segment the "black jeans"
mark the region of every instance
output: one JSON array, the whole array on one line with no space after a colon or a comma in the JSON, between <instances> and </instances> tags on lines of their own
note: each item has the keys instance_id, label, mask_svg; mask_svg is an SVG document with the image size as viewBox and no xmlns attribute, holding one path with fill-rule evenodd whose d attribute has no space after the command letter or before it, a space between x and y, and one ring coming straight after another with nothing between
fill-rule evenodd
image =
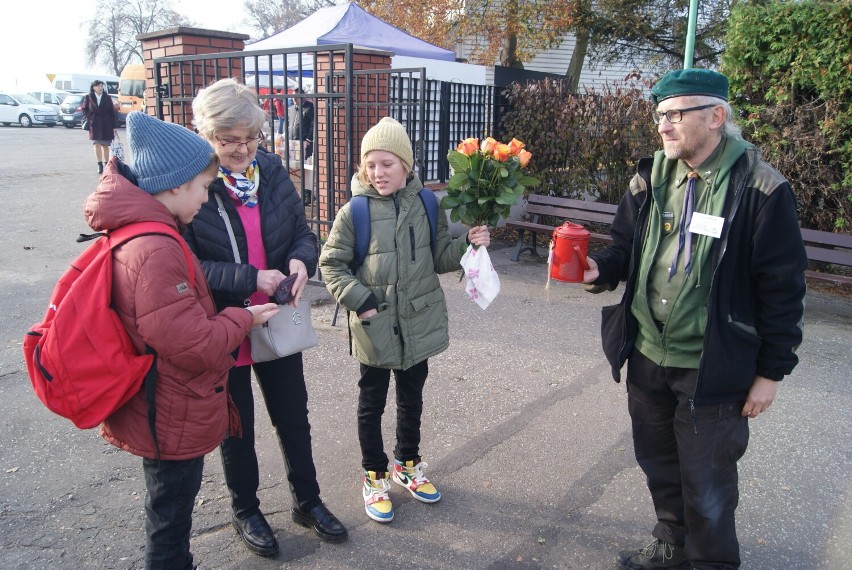
<instances>
[{"instance_id":1,"label":"black jeans","mask_svg":"<svg viewBox=\"0 0 852 570\"><path fill-rule=\"evenodd\" d=\"M695 569L740 568L739 546L735 528L735 511L739 500L737 462L746 451L749 435L747 418L740 416L744 401L706 406L691 406L697 378L697 369L661 368L635 349L629 358L627 375L628 405L631 418L636 459L647 477L647 484L653 500L658 521L652 533L654 537L685 548L685 553Z\"/></svg>"},{"instance_id":2,"label":"black jeans","mask_svg":"<svg viewBox=\"0 0 852 570\"><path fill-rule=\"evenodd\" d=\"M201 483L204 460L203 456L195 459L171 461L165 460L143 459L143 468L147 492L145 504L146 518L146 537L145 568L149 570L191 570L193 566L193 557L190 551L190 539L193 506Z\"/></svg>"},{"instance_id":3,"label":"black jeans","mask_svg":"<svg viewBox=\"0 0 852 570\"><path fill-rule=\"evenodd\" d=\"M390 380L390 369L377 368L361 364L360 368L361 376L358 385L360 389L357 413L359 439L362 455L362 466L365 471L387 471L388 458L384 451L381 422L386 403ZM395 458L401 461L416 459L419 455L420 431L422 408L422 393L428 373L428 360L425 360L406 370L393 370L395 379L397 414Z\"/></svg>"},{"instance_id":4,"label":"black jeans","mask_svg":"<svg viewBox=\"0 0 852 570\"><path fill-rule=\"evenodd\" d=\"M312 454L310 425L308 419L307 392L303 371L302 353L266 362L232 368L229 374L229 391L241 417L242 438L232 437L225 440L220 447L226 483L231 493L233 511L239 518L259 513L259 501L257 494L259 483L259 471L255 445L255 420L251 376L252 366L263 395L267 411L278 438L284 460L289 485L294 504L307 511L320 504L320 492Z\"/></svg>"}]
</instances>

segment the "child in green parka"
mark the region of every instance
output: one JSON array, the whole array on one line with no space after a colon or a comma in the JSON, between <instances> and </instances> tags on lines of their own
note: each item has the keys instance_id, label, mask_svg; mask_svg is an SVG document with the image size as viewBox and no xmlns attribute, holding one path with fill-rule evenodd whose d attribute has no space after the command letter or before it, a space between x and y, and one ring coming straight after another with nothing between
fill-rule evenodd
<instances>
[{"instance_id":1,"label":"child in green parka","mask_svg":"<svg viewBox=\"0 0 852 570\"><path fill-rule=\"evenodd\" d=\"M465 237L450 238L445 214L440 214L434 248L425 207L417 194L424 186L412 171L413 155L411 142L402 125L387 116L370 129L362 139L360 167L352 182L352 195L367 195L370 215L370 241L365 259L353 275L349 268L354 256L354 229L349 204L344 205L337 216L318 262L328 290L348 311L352 354L360 362L358 430L364 472L363 495L367 516L384 524L393 520L394 513L389 494L389 478L404 487L420 502L433 503L441 499L440 493L425 475L426 462L422 461L419 452L423 389L428 373L428 358L445 350L449 344L447 308L438 275L460 269L460 260L469 244L487 246L491 242L487 225L470 228ZM381 421L386 403L392 370L395 378L397 414L395 460L390 474L382 440Z\"/></svg>"}]
</instances>

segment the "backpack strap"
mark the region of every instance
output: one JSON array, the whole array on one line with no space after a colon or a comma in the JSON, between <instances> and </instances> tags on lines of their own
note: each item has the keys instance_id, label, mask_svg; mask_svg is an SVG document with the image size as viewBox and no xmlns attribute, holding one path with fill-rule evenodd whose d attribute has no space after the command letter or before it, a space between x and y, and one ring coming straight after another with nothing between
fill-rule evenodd
<instances>
[{"instance_id":1,"label":"backpack strap","mask_svg":"<svg viewBox=\"0 0 852 570\"><path fill-rule=\"evenodd\" d=\"M426 211L427 216L430 227L430 233L431 247L433 255L434 256L437 240L438 214L438 203L437 199L432 191L424 187L418 193Z\"/></svg>"},{"instance_id":2,"label":"backpack strap","mask_svg":"<svg viewBox=\"0 0 852 570\"><path fill-rule=\"evenodd\" d=\"M350 265L350 269L354 275L365 260L371 234L369 204L368 196L358 195L350 198L350 209L354 230L354 255Z\"/></svg>"},{"instance_id":3,"label":"backpack strap","mask_svg":"<svg viewBox=\"0 0 852 570\"><path fill-rule=\"evenodd\" d=\"M369 207L369 198L364 195L357 195L350 198L350 211L354 229L354 255L350 265L353 275L363 263L366 257L371 233ZM423 187L418 193L425 210L430 228L430 241L431 249L434 256L437 241L438 213L439 206L437 199L432 191Z\"/></svg>"},{"instance_id":4,"label":"backpack strap","mask_svg":"<svg viewBox=\"0 0 852 570\"><path fill-rule=\"evenodd\" d=\"M137 237L144 235L153 235L158 234L167 235L175 239L181 247L186 261L189 274L189 283L190 287L194 287L195 283L195 266L192 260L192 255L186 243L173 227L161 222L139 222L129 224L108 232L107 236L110 240L110 248L113 249Z\"/></svg>"}]
</instances>

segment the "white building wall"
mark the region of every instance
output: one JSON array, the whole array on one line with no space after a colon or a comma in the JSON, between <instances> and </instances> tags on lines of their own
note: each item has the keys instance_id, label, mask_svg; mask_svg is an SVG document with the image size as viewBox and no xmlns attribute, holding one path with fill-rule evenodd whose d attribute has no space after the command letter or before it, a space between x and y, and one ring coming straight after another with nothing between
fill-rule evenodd
<instances>
[{"instance_id":1,"label":"white building wall","mask_svg":"<svg viewBox=\"0 0 852 570\"><path fill-rule=\"evenodd\" d=\"M391 65L392 69L407 68L418 68L422 67L426 69L426 79L470 84L475 85L487 85L487 78L488 68L485 66L403 56L393 56ZM493 71L491 84L493 84Z\"/></svg>"},{"instance_id":2,"label":"white building wall","mask_svg":"<svg viewBox=\"0 0 852 570\"><path fill-rule=\"evenodd\" d=\"M523 62L525 70L565 75L568 69L576 41L574 34L566 34L563 42L557 47L539 53L532 60ZM599 89L605 84L619 83L635 69L631 66L617 63L604 65L592 66L587 54L578 84L578 90L581 94L585 90L590 88ZM461 43L458 49L458 57L464 59L470 56L473 49L473 43L469 40ZM489 84L493 84L494 80L493 66L488 66L486 80Z\"/></svg>"}]
</instances>

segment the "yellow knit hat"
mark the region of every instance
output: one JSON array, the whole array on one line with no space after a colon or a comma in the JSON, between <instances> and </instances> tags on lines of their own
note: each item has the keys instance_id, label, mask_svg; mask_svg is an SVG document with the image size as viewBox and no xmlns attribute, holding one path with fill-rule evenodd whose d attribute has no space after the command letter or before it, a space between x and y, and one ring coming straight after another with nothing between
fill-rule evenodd
<instances>
[{"instance_id":1,"label":"yellow knit hat","mask_svg":"<svg viewBox=\"0 0 852 570\"><path fill-rule=\"evenodd\" d=\"M361 161L363 162L368 153L375 150L380 150L390 152L399 157L408 170L412 170L413 160L413 154L411 141L402 125L391 117L385 117L366 132L361 144Z\"/></svg>"}]
</instances>

